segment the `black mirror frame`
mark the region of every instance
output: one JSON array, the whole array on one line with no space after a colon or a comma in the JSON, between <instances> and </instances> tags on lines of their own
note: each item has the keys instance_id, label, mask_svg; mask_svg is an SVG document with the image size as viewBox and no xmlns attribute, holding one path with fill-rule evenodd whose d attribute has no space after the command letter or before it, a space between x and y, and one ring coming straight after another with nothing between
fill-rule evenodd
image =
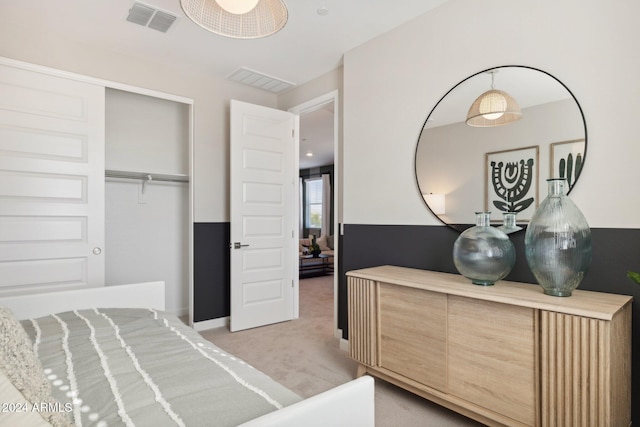
<instances>
[{"instance_id":1,"label":"black mirror frame","mask_svg":"<svg viewBox=\"0 0 640 427\"><path fill-rule=\"evenodd\" d=\"M583 162L586 162L588 147L588 138L586 120L582 107L573 93L563 82L551 74L543 70L534 67L521 65L502 65L485 69L475 73L464 79L455 85L444 94L438 101L431 110L429 114L423 123L419 133L414 154L414 174L417 192L420 197L427 208L440 222L458 232L461 232L475 224L451 224L444 221L439 215L435 214L422 195L418 179L417 163L418 147L427 123L429 119L438 106L449 94L466 81L481 74L486 73L492 70L503 68L522 68L537 71L547 75L564 87L574 100L577 106L581 116L584 129L584 136L585 144ZM573 190L573 186L567 193L567 196ZM527 229L524 226L523 230Z\"/></svg>"}]
</instances>

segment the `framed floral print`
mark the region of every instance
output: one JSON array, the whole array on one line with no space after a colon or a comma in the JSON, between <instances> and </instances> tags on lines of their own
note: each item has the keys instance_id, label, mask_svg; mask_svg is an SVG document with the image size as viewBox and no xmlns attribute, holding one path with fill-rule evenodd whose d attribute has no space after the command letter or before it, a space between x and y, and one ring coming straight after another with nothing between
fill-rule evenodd
<instances>
[{"instance_id":1,"label":"framed floral print","mask_svg":"<svg viewBox=\"0 0 640 427\"><path fill-rule=\"evenodd\" d=\"M518 222L528 221L538 205L539 146L531 146L514 149L485 153L485 210L491 212L491 220L495 222L502 222L504 212L516 212Z\"/></svg>"}]
</instances>

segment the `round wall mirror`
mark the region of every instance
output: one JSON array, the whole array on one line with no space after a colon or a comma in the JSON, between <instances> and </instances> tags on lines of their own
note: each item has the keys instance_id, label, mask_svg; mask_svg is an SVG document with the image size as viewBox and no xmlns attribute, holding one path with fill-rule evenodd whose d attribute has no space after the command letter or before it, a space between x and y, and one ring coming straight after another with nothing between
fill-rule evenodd
<instances>
[{"instance_id":1,"label":"round wall mirror","mask_svg":"<svg viewBox=\"0 0 640 427\"><path fill-rule=\"evenodd\" d=\"M561 177L567 180L566 188L570 191L578 180L586 159L587 133L583 112L575 97L565 85L547 72L524 66L501 66L479 72L460 82L444 95L429 114L420 133L415 154L415 171L418 188L427 207L445 224L460 231L474 224L475 212L490 211L492 224L501 225L507 212L520 225L527 223L538 205L546 196L546 178Z\"/></svg>"}]
</instances>

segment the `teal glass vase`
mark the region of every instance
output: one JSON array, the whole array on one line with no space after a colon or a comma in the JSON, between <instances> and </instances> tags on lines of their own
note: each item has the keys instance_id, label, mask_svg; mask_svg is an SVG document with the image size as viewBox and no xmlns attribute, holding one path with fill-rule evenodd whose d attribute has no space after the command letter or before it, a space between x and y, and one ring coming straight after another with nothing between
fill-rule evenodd
<instances>
[{"instance_id":1,"label":"teal glass vase","mask_svg":"<svg viewBox=\"0 0 640 427\"><path fill-rule=\"evenodd\" d=\"M592 253L591 233L590 228L584 216L573 202L564 193L565 179L548 179L548 195L537 208L527 228L525 236L525 251L527 262L537 281L547 295L563 297L570 296L582 280L590 265Z\"/></svg>"},{"instance_id":2,"label":"teal glass vase","mask_svg":"<svg viewBox=\"0 0 640 427\"><path fill-rule=\"evenodd\" d=\"M454 243L453 254L454 265L460 274L471 280L473 284L488 286L506 277L512 269L515 263L515 250L512 243L504 232L490 225L490 212L476 212L476 225L462 232Z\"/></svg>"}]
</instances>

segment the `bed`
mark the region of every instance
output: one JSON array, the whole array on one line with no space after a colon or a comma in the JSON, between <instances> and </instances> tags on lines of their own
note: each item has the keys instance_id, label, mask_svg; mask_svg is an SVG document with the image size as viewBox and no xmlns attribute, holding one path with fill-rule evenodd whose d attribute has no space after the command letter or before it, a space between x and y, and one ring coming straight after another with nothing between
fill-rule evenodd
<instances>
[{"instance_id":1,"label":"bed","mask_svg":"<svg viewBox=\"0 0 640 427\"><path fill-rule=\"evenodd\" d=\"M145 283L0 298L1 347L0 352L0 425L43 426L195 426L325 426L329 425L374 426L373 381L370 377L362 377L310 398L303 399L248 364L207 341L173 315L164 311L164 284L160 282Z\"/></svg>"}]
</instances>

